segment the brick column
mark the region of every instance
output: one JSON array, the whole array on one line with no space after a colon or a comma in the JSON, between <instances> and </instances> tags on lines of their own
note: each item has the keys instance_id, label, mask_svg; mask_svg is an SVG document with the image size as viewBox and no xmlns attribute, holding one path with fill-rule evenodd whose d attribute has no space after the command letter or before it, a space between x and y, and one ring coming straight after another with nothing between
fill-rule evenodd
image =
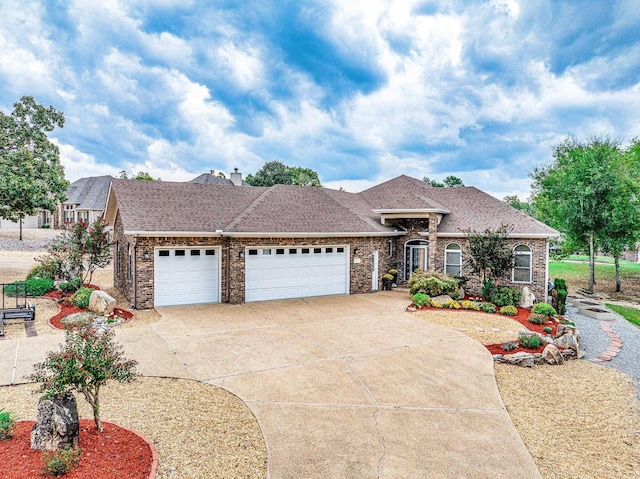
<instances>
[{"instance_id":1,"label":"brick column","mask_svg":"<svg viewBox=\"0 0 640 479\"><path fill-rule=\"evenodd\" d=\"M437 217L436 213L429 213L429 241L428 256L429 254L428 263L428 271L435 271L436 261L437 239L436 235L437 231Z\"/></svg>"}]
</instances>

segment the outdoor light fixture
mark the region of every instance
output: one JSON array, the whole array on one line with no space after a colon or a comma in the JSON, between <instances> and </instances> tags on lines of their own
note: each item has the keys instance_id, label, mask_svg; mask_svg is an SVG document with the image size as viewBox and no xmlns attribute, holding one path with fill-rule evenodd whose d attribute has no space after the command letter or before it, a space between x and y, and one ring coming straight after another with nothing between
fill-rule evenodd
<instances>
[{"instance_id":1,"label":"outdoor light fixture","mask_svg":"<svg viewBox=\"0 0 640 479\"><path fill-rule=\"evenodd\" d=\"M241 251L239 253L239 258L244 258L244 253L245 252Z\"/></svg>"},{"instance_id":2,"label":"outdoor light fixture","mask_svg":"<svg viewBox=\"0 0 640 479\"><path fill-rule=\"evenodd\" d=\"M354 251L354 255L357 255L359 252L359 248L357 247L355 247L353 253Z\"/></svg>"},{"instance_id":3,"label":"outdoor light fixture","mask_svg":"<svg viewBox=\"0 0 640 479\"><path fill-rule=\"evenodd\" d=\"M143 258L146 262L147 261L150 259L150 255L148 250L145 249L143 254Z\"/></svg>"}]
</instances>

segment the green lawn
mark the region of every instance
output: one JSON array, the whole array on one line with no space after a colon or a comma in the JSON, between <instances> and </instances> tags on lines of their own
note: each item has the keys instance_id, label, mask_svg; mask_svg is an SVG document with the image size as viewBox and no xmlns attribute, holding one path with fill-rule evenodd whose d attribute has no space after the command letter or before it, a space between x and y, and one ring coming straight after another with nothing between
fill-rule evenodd
<instances>
[{"instance_id":1,"label":"green lawn","mask_svg":"<svg viewBox=\"0 0 640 479\"><path fill-rule=\"evenodd\" d=\"M572 261L580 261L588 263L589 257L585 255L569 255L565 260ZM614 264L614 258L605 256L595 256L595 262L597 263ZM623 260L620 260L620 265L622 266L624 265L633 268L637 268L640 272L640 263L636 263Z\"/></svg>"},{"instance_id":2,"label":"green lawn","mask_svg":"<svg viewBox=\"0 0 640 479\"><path fill-rule=\"evenodd\" d=\"M622 306L610 304L606 303L606 307L614 311L622 316L630 322L640 327L640 310L633 308Z\"/></svg>"},{"instance_id":3,"label":"green lawn","mask_svg":"<svg viewBox=\"0 0 640 479\"><path fill-rule=\"evenodd\" d=\"M568 281L578 282L588 281L589 266L587 257L586 261L579 260L561 261L549 261L549 272L550 278L562 278ZM612 258L597 257L603 260L610 260L609 262L599 261L595 266L596 282L599 278L611 280L615 280L615 266ZM640 274L640 263L636 263L625 261L620 261L620 272L623 279L635 277ZM573 258L584 258L582 257L574 256Z\"/></svg>"}]
</instances>

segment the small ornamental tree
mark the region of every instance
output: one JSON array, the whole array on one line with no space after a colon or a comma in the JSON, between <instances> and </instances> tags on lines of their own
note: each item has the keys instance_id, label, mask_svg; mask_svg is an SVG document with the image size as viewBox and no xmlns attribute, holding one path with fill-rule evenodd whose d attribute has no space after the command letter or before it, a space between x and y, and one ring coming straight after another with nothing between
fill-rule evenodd
<instances>
[{"instance_id":1,"label":"small ornamental tree","mask_svg":"<svg viewBox=\"0 0 640 479\"><path fill-rule=\"evenodd\" d=\"M80 222L69 226L66 231L52 241L49 248L50 255L37 260L43 263L52 261L51 257L55 258L54 262L60 265L58 272L62 279L69 280L80 278L83 283L90 283L95 270L108 265L111 258L110 244L105 227L105 223L101 220L97 220L90 225Z\"/></svg>"},{"instance_id":2,"label":"small ornamental tree","mask_svg":"<svg viewBox=\"0 0 640 479\"><path fill-rule=\"evenodd\" d=\"M74 390L82 393L92 408L96 428L102 432L103 428L100 416L100 388L110 380L115 380L119 382L130 382L135 379L135 367L138 361L125 359L121 345L114 342L114 330L97 331L88 325L78 330L67 330L65 342L57 352L49 352L45 361L34 366L34 373L27 378L41 384L38 392L43 392L47 399L63 397L66 393Z\"/></svg>"},{"instance_id":3,"label":"small ornamental tree","mask_svg":"<svg viewBox=\"0 0 640 479\"><path fill-rule=\"evenodd\" d=\"M488 228L483 232L478 232L471 230L465 230L469 244L469 252L466 263L469 268L476 274L480 274L484 286L487 281L504 277L509 272L513 265L514 257L512 250L508 245L507 237L513 228L503 224L498 228L494 230Z\"/></svg>"}]
</instances>

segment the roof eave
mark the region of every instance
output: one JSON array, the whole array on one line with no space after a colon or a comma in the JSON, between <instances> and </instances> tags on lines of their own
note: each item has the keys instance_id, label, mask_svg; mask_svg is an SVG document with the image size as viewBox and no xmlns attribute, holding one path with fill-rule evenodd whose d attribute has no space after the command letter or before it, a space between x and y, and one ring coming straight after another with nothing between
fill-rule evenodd
<instances>
[{"instance_id":1,"label":"roof eave","mask_svg":"<svg viewBox=\"0 0 640 479\"><path fill-rule=\"evenodd\" d=\"M522 233L512 232L507 235L508 238L519 238L542 239L553 239L558 237L561 235L558 233ZM469 234L462 232L438 232L436 236L446 238L466 238ZM419 235L424 236L428 236L428 232L420 232Z\"/></svg>"},{"instance_id":2,"label":"roof eave","mask_svg":"<svg viewBox=\"0 0 640 479\"><path fill-rule=\"evenodd\" d=\"M190 237L194 236L205 237L217 237L250 238L296 238L301 237L305 238L328 237L381 237L402 236L407 233L403 231L373 232L228 232L218 231L214 232L206 231L141 231L125 230L123 234L131 236L152 237Z\"/></svg>"},{"instance_id":3,"label":"roof eave","mask_svg":"<svg viewBox=\"0 0 640 479\"><path fill-rule=\"evenodd\" d=\"M423 209L373 209L372 211L377 214L384 215L427 215L430 213L449 214L451 211L443 208L427 208Z\"/></svg>"}]
</instances>

